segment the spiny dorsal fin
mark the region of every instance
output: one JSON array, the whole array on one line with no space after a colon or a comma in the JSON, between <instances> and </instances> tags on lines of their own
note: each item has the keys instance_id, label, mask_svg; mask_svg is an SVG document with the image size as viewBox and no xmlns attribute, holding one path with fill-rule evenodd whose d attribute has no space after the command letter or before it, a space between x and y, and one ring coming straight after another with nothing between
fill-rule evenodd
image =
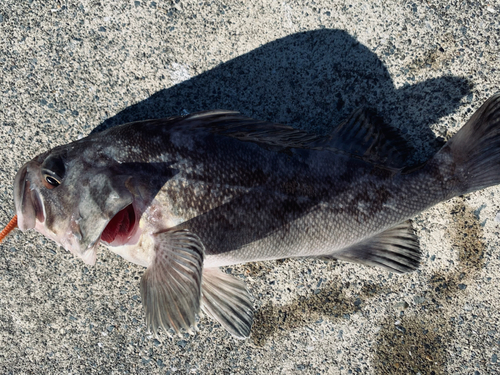
<instances>
[{"instance_id":1,"label":"spiny dorsal fin","mask_svg":"<svg viewBox=\"0 0 500 375\"><path fill-rule=\"evenodd\" d=\"M190 122L196 122L194 126L198 125L209 129L214 133L229 136L244 141L257 143L265 147L278 150L289 148L310 148L312 143L319 141L322 137L285 125L266 122L257 120L243 116L239 112L224 110L215 110L196 113L185 117L183 121Z\"/></svg>"},{"instance_id":2,"label":"spiny dorsal fin","mask_svg":"<svg viewBox=\"0 0 500 375\"><path fill-rule=\"evenodd\" d=\"M357 158L380 166L399 169L404 167L411 149L403 138L396 131L385 124L371 109L361 109L356 111L345 121L340 124L327 136L320 136L296 129L290 126L260 121L245 117L237 112L224 110L206 111L186 116L183 120L193 126L198 126L210 129L213 133L229 136L244 141L257 143L263 147L278 151L290 148L325 149Z\"/></svg>"},{"instance_id":3,"label":"spiny dorsal fin","mask_svg":"<svg viewBox=\"0 0 500 375\"><path fill-rule=\"evenodd\" d=\"M418 268L421 260L421 255L417 236L415 235L410 221L407 221L374 236L366 239L356 244L328 256L322 256L321 258L329 257L341 260L372 266L380 267L392 272L399 273L403 273L412 271Z\"/></svg>"},{"instance_id":4,"label":"spiny dorsal fin","mask_svg":"<svg viewBox=\"0 0 500 375\"><path fill-rule=\"evenodd\" d=\"M326 137L319 142L312 145L336 152L345 153L349 155L377 165L395 168L401 168L405 166L412 149L396 130L388 126L373 110L367 109L359 109L352 114L349 118L340 124Z\"/></svg>"}]
</instances>

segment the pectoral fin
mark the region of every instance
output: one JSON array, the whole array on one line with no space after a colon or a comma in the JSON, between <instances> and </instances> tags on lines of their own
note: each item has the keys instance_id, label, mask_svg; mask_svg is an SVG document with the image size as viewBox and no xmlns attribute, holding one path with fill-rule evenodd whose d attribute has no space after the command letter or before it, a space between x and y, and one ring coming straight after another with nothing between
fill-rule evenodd
<instances>
[{"instance_id":1,"label":"pectoral fin","mask_svg":"<svg viewBox=\"0 0 500 375\"><path fill-rule=\"evenodd\" d=\"M333 258L367 265L380 267L392 272L401 273L412 271L418 268L421 257L417 236L413 233L411 222L407 221L374 236L366 239L356 244L330 255Z\"/></svg>"},{"instance_id":2,"label":"pectoral fin","mask_svg":"<svg viewBox=\"0 0 500 375\"><path fill-rule=\"evenodd\" d=\"M222 272L217 268L208 268L203 271L202 294L202 310L208 315L219 322L221 325L235 337L239 339L244 339L249 337L253 320L253 304L250 295L243 282L229 275Z\"/></svg>"},{"instance_id":3,"label":"pectoral fin","mask_svg":"<svg viewBox=\"0 0 500 375\"><path fill-rule=\"evenodd\" d=\"M195 317L200 308L202 273L204 254L204 247L199 238L187 230L176 230L159 233L154 235L155 245L155 258L144 274L141 281L141 294L146 317L146 324L155 334L160 326L167 330L171 327L177 334L183 328L189 331L195 325Z\"/></svg>"}]
</instances>

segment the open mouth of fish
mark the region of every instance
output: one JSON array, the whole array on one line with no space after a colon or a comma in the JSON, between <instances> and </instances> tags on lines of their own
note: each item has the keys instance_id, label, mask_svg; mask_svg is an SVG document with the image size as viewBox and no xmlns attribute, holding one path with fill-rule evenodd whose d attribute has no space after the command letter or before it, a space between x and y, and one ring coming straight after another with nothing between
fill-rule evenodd
<instances>
[{"instance_id":1,"label":"open mouth of fish","mask_svg":"<svg viewBox=\"0 0 500 375\"><path fill-rule=\"evenodd\" d=\"M101 241L110 246L121 246L127 244L131 237L137 232L138 226L138 222L134 208L132 204L130 204L116 214L109 222L101 234Z\"/></svg>"},{"instance_id":2,"label":"open mouth of fish","mask_svg":"<svg viewBox=\"0 0 500 375\"><path fill-rule=\"evenodd\" d=\"M108 246L112 246L116 247L126 245L134 235L138 232L139 226L139 220L132 203L124 208L117 212L106 225L100 236L91 243L96 244L101 241ZM34 228L57 241L59 240L44 228L44 224L46 217L45 207L39 194L35 189L30 189L30 181L25 181L24 185L19 190L22 194L18 193L18 206L22 210L19 214L19 227L24 230ZM70 223L70 227L71 233L80 234L79 238L81 239L81 230L76 220Z\"/></svg>"}]
</instances>

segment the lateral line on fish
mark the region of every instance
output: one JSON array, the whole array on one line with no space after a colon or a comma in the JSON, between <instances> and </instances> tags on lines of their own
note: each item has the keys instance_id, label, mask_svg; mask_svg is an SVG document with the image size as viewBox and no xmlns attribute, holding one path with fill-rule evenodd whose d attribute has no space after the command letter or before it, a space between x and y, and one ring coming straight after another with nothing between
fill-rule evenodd
<instances>
[{"instance_id":1,"label":"lateral line on fish","mask_svg":"<svg viewBox=\"0 0 500 375\"><path fill-rule=\"evenodd\" d=\"M6 236L14 229L17 227L17 215L14 215L14 216L6 226L0 233L0 244Z\"/></svg>"}]
</instances>

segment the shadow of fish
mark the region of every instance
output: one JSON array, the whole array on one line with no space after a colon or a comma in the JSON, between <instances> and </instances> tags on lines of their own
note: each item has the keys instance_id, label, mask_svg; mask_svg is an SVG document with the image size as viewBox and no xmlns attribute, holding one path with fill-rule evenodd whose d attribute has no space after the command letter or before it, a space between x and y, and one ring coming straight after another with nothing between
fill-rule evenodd
<instances>
[{"instance_id":1,"label":"shadow of fish","mask_svg":"<svg viewBox=\"0 0 500 375\"><path fill-rule=\"evenodd\" d=\"M252 300L243 282L220 271L218 267L239 263L293 257L317 257L344 260L374 266L401 273L417 269L420 261L419 246L408 219L425 209L449 198L500 183L500 93L488 100L450 141L426 163L407 168L408 148L403 139L368 110L359 110L327 136L318 136L286 126L254 120L231 111L217 110L159 120L143 121L121 125L45 152L24 165L16 175L14 195L19 228L24 231L33 228L90 264L96 262L96 250L101 243L129 261L147 267L141 281L141 292L148 327L156 333L159 327L176 331L191 330L200 309L218 321L237 338L249 337L253 316Z\"/></svg>"}]
</instances>

